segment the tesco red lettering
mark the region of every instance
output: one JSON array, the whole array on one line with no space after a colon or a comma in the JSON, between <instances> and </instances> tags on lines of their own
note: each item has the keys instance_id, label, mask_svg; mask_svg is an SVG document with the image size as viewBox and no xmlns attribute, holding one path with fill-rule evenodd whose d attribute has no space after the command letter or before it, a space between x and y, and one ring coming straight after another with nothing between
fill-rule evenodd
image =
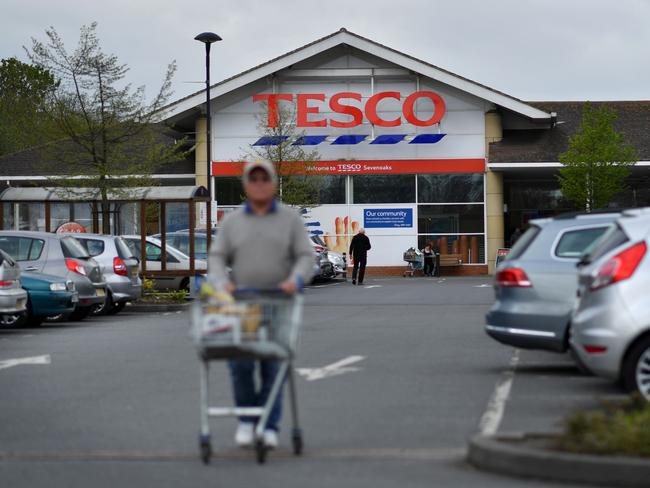
<instances>
[{"instance_id":1,"label":"tesco red lettering","mask_svg":"<svg viewBox=\"0 0 650 488\"><path fill-rule=\"evenodd\" d=\"M391 127L400 126L403 121L401 116L391 120L385 120L378 115L380 101L387 99L402 100L401 93L392 91L375 93L368 99L363 108L340 102L345 99L362 102L362 94L354 92L342 92L332 95L329 100L329 109L334 113L349 116L352 120L345 121L315 117L321 112L317 102L325 102L326 94L296 94L297 127L322 127L329 126L339 128L350 128L360 126L363 122L364 114L369 123L382 127ZM434 92L428 91L417 91L407 96L402 107L402 116L408 124L424 127L438 124L442 119L446 111L446 105L441 96ZM265 102L267 106L267 126L275 129L278 125L278 107L279 101L294 102L294 94L259 94L253 96L253 102ZM434 110L432 116L425 120L419 119L415 111L415 104L420 99L429 99L433 104Z\"/></svg>"}]
</instances>

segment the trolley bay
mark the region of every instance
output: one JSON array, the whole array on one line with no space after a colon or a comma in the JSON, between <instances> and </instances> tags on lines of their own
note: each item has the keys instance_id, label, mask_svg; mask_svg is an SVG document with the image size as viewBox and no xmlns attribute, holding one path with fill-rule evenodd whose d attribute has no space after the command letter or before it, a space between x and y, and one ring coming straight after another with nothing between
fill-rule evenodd
<instances>
[{"instance_id":1,"label":"trolley bay","mask_svg":"<svg viewBox=\"0 0 650 488\"><path fill-rule=\"evenodd\" d=\"M476 432L503 374L509 371L513 351L489 340L483 331L483 318L494 297L487 278L369 278L359 288L342 282L305 290L303 327L295 375L306 448L301 458L292 455L290 415L285 416L280 437L281 444L263 467L255 464L253 452L233 447L234 419L211 421L214 456L208 467L200 462L196 443L199 430L199 362L190 334L189 312L148 315L125 312L118 319L106 315L84 325L51 323L35 329L0 330L0 361L48 355L49 364L21 364L0 370L0 394L0 478L4 487L188 487L192 486L337 487L536 487L560 485L515 479L478 472L465 463L466 440ZM499 429L518 430L523 424L543 430L555 427L565 412L616 391L598 379L581 376L566 358L539 352L521 351ZM227 367L218 361L211 366L210 404L231 404Z\"/></svg>"}]
</instances>

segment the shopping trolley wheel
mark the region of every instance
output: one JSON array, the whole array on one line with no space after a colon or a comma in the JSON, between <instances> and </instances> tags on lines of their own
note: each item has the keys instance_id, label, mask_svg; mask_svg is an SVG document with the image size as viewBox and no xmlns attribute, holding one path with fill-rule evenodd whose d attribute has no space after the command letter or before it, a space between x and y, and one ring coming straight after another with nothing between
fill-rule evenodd
<instances>
[{"instance_id":1,"label":"shopping trolley wheel","mask_svg":"<svg viewBox=\"0 0 650 488\"><path fill-rule=\"evenodd\" d=\"M264 443L263 440L259 439L261 440L257 440L255 447L256 451L256 456L258 464L263 464L267 461L266 460L268 449Z\"/></svg>"},{"instance_id":2,"label":"shopping trolley wheel","mask_svg":"<svg viewBox=\"0 0 650 488\"><path fill-rule=\"evenodd\" d=\"M200 454L202 462L207 465L210 461L212 454L212 450L210 438L211 437L207 436L201 435L199 440Z\"/></svg>"},{"instance_id":3,"label":"shopping trolley wheel","mask_svg":"<svg viewBox=\"0 0 650 488\"><path fill-rule=\"evenodd\" d=\"M299 429L294 429L292 435L292 439L293 451L294 455L298 456L302 455L304 445L303 440L302 431Z\"/></svg>"}]
</instances>

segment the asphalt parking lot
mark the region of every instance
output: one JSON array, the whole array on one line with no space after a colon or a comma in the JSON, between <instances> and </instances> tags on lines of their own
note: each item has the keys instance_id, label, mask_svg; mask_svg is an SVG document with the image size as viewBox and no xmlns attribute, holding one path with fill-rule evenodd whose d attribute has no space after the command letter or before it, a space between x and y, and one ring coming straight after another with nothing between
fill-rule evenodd
<instances>
[{"instance_id":1,"label":"asphalt parking lot","mask_svg":"<svg viewBox=\"0 0 650 488\"><path fill-rule=\"evenodd\" d=\"M282 446L263 467L255 464L252 453L232 448L233 421L223 420L213 422L216 460L206 468L198 459L196 440L198 429L198 365L188 332L187 312L152 315L129 313L72 324L50 324L39 329L0 330L0 478L7 487L195 486L208 483L212 486L345 487L418 487L431 486L532 487L557 485L530 480L513 479L477 471L464 462L467 439L481 430L507 432L558 430L566 413L621 393L606 381L582 375L567 356L515 350L496 343L483 333L483 316L494 299L489 278L471 278L370 278L359 288L343 282L324 283L307 289L298 386L307 447L304 458L296 459L289 453L287 428L281 433ZM218 363L213 374L215 404L231 401L225 367Z\"/></svg>"}]
</instances>

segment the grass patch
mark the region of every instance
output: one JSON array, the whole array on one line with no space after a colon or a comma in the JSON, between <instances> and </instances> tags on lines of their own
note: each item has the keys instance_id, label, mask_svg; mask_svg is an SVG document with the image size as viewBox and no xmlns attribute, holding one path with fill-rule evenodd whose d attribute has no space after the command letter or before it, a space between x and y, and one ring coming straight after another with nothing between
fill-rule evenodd
<instances>
[{"instance_id":1,"label":"grass patch","mask_svg":"<svg viewBox=\"0 0 650 488\"><path fill-rule=\"evenodd\" d=\"M565 430L558 440L558 448L568 452L608 455L624 455L642 457L650 457L650 404L638 394L623 402L613 403L604 403L600 409L575 413L568 418L565 424Z\"/></svg>"}]
</instances>

